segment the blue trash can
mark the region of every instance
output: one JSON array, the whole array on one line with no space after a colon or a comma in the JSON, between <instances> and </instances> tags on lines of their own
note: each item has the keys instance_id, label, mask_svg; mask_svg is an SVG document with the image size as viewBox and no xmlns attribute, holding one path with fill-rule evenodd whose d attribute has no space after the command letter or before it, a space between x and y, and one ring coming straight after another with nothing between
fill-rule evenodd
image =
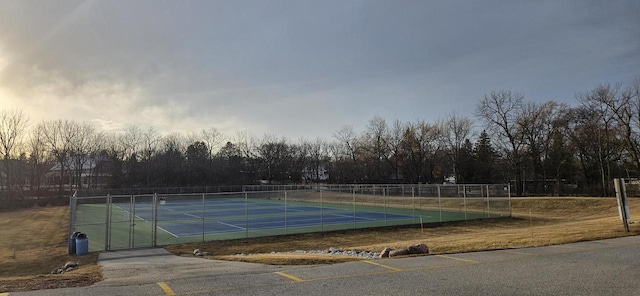
<instances>
[{"instance_id":1,"label":"blue trash can","mask_svg":"<svg viewBox=\"0 0 640 296\"><path fill-rule=\"evenodd\" d=\"M86 234L82 233L78 233L76 239L76 255L83 255L88 254L88 238Z\"/></svg>"},{"instance_id":2,"label":"blue trash can","mask_svg":"<svg viewBox=\"0 0 640 296\"><path fill-rule=\"evenodd\" d=\"M69 239L68 250L69 254L71 255L75 255L76 253L76 241L77 235L81 232L76 232L73 232Z\"/></svg>"}]
</instances>

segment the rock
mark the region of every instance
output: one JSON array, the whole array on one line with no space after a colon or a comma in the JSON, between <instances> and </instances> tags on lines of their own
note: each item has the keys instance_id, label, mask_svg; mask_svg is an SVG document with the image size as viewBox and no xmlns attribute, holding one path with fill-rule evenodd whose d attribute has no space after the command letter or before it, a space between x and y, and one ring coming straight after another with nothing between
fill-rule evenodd
<instances>
[{"instance_id":1,"label":"rock","mask_svg":"<svg viewBox=\"0 0 640 296\"><path fill-rule=\"evenodd\" d=\"M389 257L406 255L413 254L429 254L429 249L427 245L425 244L415 244L417 245L412 245L404 249L392 250L394 249L389 248L385 248L380 255L380 258L384 258Z\"/></svg>"},{"instance_id":2,"label":"rock","mask_svg":"<svg viewBox=\"0 0 640 296\"><path fill-rule=\"evenodd\" d=\"M193 251L193 255L196 256L208 256L209 254L209 253L205 251L201 251L200 249L196 249Z\"/></svg>"},{"instance_id":3,"label":"rock","mask_svg":"<svg viewBox=\"0 0 640 296\"><path fill-rule=\"evenodd\" d=\"M51 273L52 274L60 274L64 273L64 269L60 268L56 268L58 269L54 269Z\"/></svg>"},{"instance_id":4,"label":"rock","mask_svg":"<svg viewBox=\"0 0 640 296\"><path fill-rule=\"evenodd\" d=\"M338 249L334 247L330 247L332 248L329 248L329 253L334 253L338 251Z\"/></svg>"},{"instance_id":5,"label":"rock","mask_svg":"<svg viewBox=\"0 0 640 296\"><path fill-rule=\"evenodd\" d=\"M380 254L379 258L387 258L391 257L389 256L390 252L394 249L387 247L385 248L384 248Z\"/></svg>"},{"instance_id":6,"label":"rock","mask_svg":"<svg viewBox=\"0 0 640 296\"><path fill-rule=\"evenodd\" d=\"M78 266L78 263L77 263L73 261L70 261L66 263L63 267L63 269L68 270L66 269L73 268L74 268Z\"/></svg>"},{"instance_id":7,"label":"rock","mask_svg":"<svg viewBox=\"0 0 640 296\"><path fill-rule=\"evenodd\" d=\"M399 249L397 250L393 250L389 253L389 257L399 256L404 255L408 255L409 253L408 249Z\"/></svg>"},{"instance_id":8,"label":"rock","mask_svg":"<svg viewBox=\"0 0 640 296\"><path fill-rule=\"evenodd\" d=\"M409 254L429 254L429 249L427 245L425 244L416 244L418 245L413 245L408 247L407 249L409 252Z\"/></svg>"}]
</instances>

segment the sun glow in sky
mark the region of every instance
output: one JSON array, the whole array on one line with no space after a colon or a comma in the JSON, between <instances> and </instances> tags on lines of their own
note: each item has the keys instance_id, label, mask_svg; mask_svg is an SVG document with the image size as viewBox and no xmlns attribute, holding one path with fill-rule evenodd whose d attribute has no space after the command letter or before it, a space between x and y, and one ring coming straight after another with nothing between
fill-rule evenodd
<instances>
[{"instance_id":1,"label":"sun glow in sky","mask_svg":"<svg viewBox=\"0 0 640 296\"><path fill-rule=\"evenodd\" d=\"M68 0L49 2L28 0L0 2L0 109L21 108L34 123L43 120L68 119L93 122L102 129L117 130L130 125L155 128L163 133L186 133L214 127L228 135L245 130L258 135L266 133L296 138L330 137L344 124L362 128L376 114L390 122L397 119L407 122L421 119L432 123L452 113L472 117L476 102L492 90L507 89L524 94L528 100L565 102L575 106L575 93L589 90L601 83L627 83L640 77L640 1L482 1L324 1L82 1Z\"/></svg>"}]
</instances>

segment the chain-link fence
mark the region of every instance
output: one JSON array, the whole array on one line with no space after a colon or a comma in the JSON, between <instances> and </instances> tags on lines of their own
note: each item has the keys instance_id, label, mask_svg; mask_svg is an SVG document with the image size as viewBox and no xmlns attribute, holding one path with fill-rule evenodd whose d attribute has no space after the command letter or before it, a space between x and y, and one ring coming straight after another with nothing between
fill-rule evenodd
<instances>
[{"instance_id":1,"label":"chain-link fence","mask_svg":"<svg viewBox=\"0 0 640 296\"><path fill-rule=\"evenodd\" d=\"M334 185L289 187L282 190L278 187L263 186L245 186L238 192L166 194L162 193L138 194L109 194L101 196L72 197L69 232L81 231L89 236L89 250L96 251L149 247L181 243L339 230L491 218L510 216L511 211L509 186L504 184L478 185L395 185L377 185Z\"/></svg>"}]
</instances>

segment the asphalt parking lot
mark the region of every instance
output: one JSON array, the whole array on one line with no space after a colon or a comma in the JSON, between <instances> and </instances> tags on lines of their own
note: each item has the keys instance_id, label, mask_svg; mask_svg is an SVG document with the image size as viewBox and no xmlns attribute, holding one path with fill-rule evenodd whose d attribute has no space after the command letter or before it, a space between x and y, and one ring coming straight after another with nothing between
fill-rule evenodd
<instances>
[{"instance_id":1,"label":"asphalt parking lot","mask_svg":"<svg viewBox=\"0 0 640 296\"><path fill-rule=\"evenodd\" d=\"M172 255L161 249L153 249L102 253L99 260L106 280L89 287L48 290L8 294L13 295L289 295L425 295L635 295L640 288L640 236L542 247L390 259L380 259L329 265L299 266L275 266L180 257Z\"/></svg>"}]
</instances>

